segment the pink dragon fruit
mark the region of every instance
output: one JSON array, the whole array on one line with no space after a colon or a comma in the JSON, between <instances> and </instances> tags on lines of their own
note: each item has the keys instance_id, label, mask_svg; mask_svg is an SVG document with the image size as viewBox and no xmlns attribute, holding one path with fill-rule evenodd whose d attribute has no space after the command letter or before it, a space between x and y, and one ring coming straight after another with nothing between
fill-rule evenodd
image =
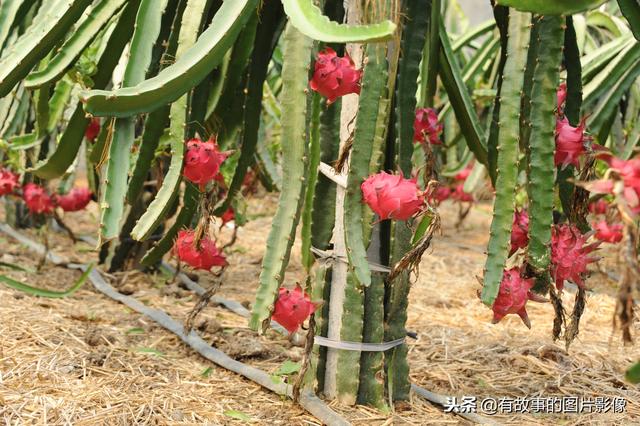
<instances>
[{"instance_id":1,"label":"pink dragon fruit","mask_svg":"<svg viewBox=\"0 0 640 426\"><path fill-rule=\"evenodd\" d=\"M361 185L364 200L375 213L382 219L407 220L423 208L424 204L424 195L420 190L417 184L417 179L406 179L399 175L392 175L385 172L381 172L367 178Z\"/></svg>"},{"instance_id":2,"label":"pink dragon fruit","mask_svg":"<svg viewBox=\"0 0 640 426\"><path fill-rule=\"evenodd\" d=\"M321 95L327 98L327 104L333 103L340 97L350 94L359 94L362 71L356 69L354 63L347 53L344 57L338 57L336 52L332 49L327 47L323 51L318 53L313 76L310 82L311 89L317 92Z\"/></svg>"},{"instance_id":3,"label":"pink dragon fruit","mask_svg":"<svg viewBox=\"0 0 640 426\"><path fill-rule=\"evenodd\" d=\"M524 210L516 210L514 217L512 227L510 256L518 250L518 249L527 247L529 241L528 234L528 230L529 220L528 213Z\"/></svg>"},{"instance_id":4,"label":"pink dragon fruit","mask_svg":"<svg viewBox=\"0 0 640 426\"><path fill-rule=\"evenodd\" d=\"M617 224L608 224L606 220L602 220L594 224L593 227L596 232L595 234L595 238L602 242L613 243L617 243L621 241L623 237L623 225L619 223Z\"/></svg>"},{"instance_id":5,"label":"pink dragon fruit","mask_svg":"<svg viewBox=\"0 0 640 426\"><path fill-rule=\"evenodd\" d=\"M562 290L564 285L564 281L568 280L583 288L584 284L583 278L587 271L588 264L599 260L595 257L589 255L598 248L600 242L596 242L588 245L586 244L587 236L580 233L580 231L573 225L562 224L552 227L551 273L558 290Z\"/></svg>"},{"instance_id":6,"label":"pink dragon fruit","mask_svg":"<svg viewBox=\"0 0 640 426\"><path fill-rule=\"evenodd\" d=\"M446 200L450 198L452 192L450 187L446 186L438 185L438 187L429 195L428 199L429 203L437 205Z\"/></svg>"},{"instance_id":7,"label":"pink dragon fruit","mask_svg":"<svg viewBox=\"0 0 640 426\"><path fill-rule=\"evenodd\" d=\"M443 125L438 122L438 117L436 111L431 108L418 108L415 113L414 128L414 142L424 143L428 141L431 145L441 145L442 143L439 138L443 130Z\"/></svg>"},{"instance_id":8,"label":"pink dragon fruit","mask_svg":"<svg viewBox=\"0 0 640 426\"><path fill-rule=\"evenodd\" d=\"M567 86L566 82L563 82L558 86L557 91L557 107L559 112L563 111L567 95Z\"/></svg>"},{"instance_id":9,"label":"pink dragon fruit","mask_svg":"<svg viewBox=\"0 0 640 426\"><path fill-rule=\"evenodd\" d=\"M274 306L274 310L272 315L272 319L281 325L291 333L294 333L317 308L318 304L312 302L308 294L306 294L300 286L298 284L295 289L289 290L283 287L279 288L279 294Z\"/></svg>"},{"instance_id":10,"label":"pink dragon fruit","mask_svg":"<svg viewBox=\"0 0 640 426\"><path fill-rule=\"evenodd\" d=\"M13 193L19 186L19 176L16 174L8 170L3 168L4 169L0 169L0 197L6 195Z\"/></svg>"},{"instance_id":11,"label":"pink dragon fruit","mask_svg":"<svg viewBox=\"0 0 640 426\"><path fill-rule=\"evenodd\" d=\"M475 200L474 199L473 195L464 191L464 184L459 184L454 187L454 189L449 197L452 199L461 202L472 202Z\"/></svg>"},{"instance_id":12,"label":"pink dragon fruit","mask_svg":"<svg viewBox=\"0 0 640 426\"><path fill-rule=\"evenodd\" d=\"M473 168L473 162L470 162L464 169L457 173L454 177L455 180L462 181L464 182L469 176L470 175Z\"/></svg>"},{"instance_id":13,"label":"pink dragon fruit","mask_svg":"<svg viewBox=\"0 0 640 426\"><path fill-rule=\"evenodd\" d=\"M609 206L609 203L603 198L601 198L596 201L589 203L588 208L590 213L595 214L606 214Z\"/></svg>"},{"instance_id":14,"label":"pink dragon fruit","mask_svg":"<svg viewBox=\"0 0 640 426\"><path fill-rule=\"evenodd\" d=\"M492 322L497 323L505 316L509 314L517 314L528 328L531 328L531 324L527 314L526 307L527 302L531 297L530 291L534 283L534 278L523 279L519 268L512 268L514 269L505 270L501 281L498 295L495 300L492 309L494 314Z\"/></svg>"},{"instance_id":15,"label":"pink dragon fruit","mask_svg":"<svg viewBox=\"0 0 640 426\"><path fill-rule=\"evenodd\" d=\"M584 118L578 127L574 127L570 125L568 119L565 117L557 119L556 128L556 142L555 165L564 167L570 164L579 167L579 157L586 152L585 143L589 139L584 135L585 125Z\"/></svg>"},{"instance_id":16,"label":"pink dragon fruit","mask_svg":"<svg viewBox=\"0 0 640 426\"><path fill-rule=\"evenodd\" d=\"M615 157L607 152L598 154L598 158L605 160L609 165L612 173L608 174L608 178L579 183L579 185L585 188L595 194L614 194L615 184L621 181L623 185L621 189L621 193L622 197L630 208L632 212L636 214L640 212L640 158L635 158L628 160L623 160Z\"/></svg>"},{"instance_id":17,"label":"pink dragon fruit","mask_svg":"<svg viewBox=\"0 0 640 426\"><path fill-rule=\"evenodd\" d=\"M227 263L224 254L219 251L214 241L205 236L200 240L199 249L195 243L195 232L192 230L180 230L174 248L174 252L179 259L194 268L208 271L215 266L225 266Z\"/></svg>"},{"instance_id":18,"label":"pink dragon fruit","mask_svg":"<svg viewBox=\"0 0 640 426\"><path fill-rule=\"evenodd\" d=\"M55 204L66 212L72 212L82 210L88 205L92 198L92 193L87 187L77 187L79 188L74 188L65 195L55 195L54 200Z\"/></svg>"},{"instance_id":19,"label":"pink dragon fruit","mask_svg":"<svg viewBox=\"0 0 640 426\"><path fill-rule=\"evenodd\" d=\"M23 189L23 199L30 212L34 214L49 214L53 212L54 206L52 199L43 187L33 183L27 183Z\"/></svg>"},{"instance_id":20,"label":"pink dragon fruit","mask_svg":"<svg viewBox=\"0 0 640 426\"><path fill-rule=\"evenodd\" d=\"M205 142L198 139L192 139L187 142L187 149L183 174L186 179L200 186L201 190L204 190L205 185L216 178L219 173L220 167L229 155L229 152L221 152L218 147L215 138L212 137L209 141Z\"/></svg>"}]
</instances>

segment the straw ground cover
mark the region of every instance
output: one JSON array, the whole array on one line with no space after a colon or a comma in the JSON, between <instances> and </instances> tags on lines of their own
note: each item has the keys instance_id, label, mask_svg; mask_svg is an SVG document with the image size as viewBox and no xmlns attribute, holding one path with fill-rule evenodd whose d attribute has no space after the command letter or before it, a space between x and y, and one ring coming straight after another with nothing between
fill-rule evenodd
<instances>
[{"instance_id":1,"label":"straw ground cover","mask_svg":"<svg viewBox=\"0 0 640 426\"><path fill-rule=\"evenodd\" d=\"M0 287L0 295L6 302L0 308L0 415L6 423L104 424L229 424L248 420L260 424L318 424L316 420L295 405L209 363L152 322L97 293L88 284L69 299L54 300L37 299ZM579 338L567 353L549 337L553 314L549 308L531 304L530 317L535 326L528 331L516 318L507 318L497 325L490 325L491 311L473 300L479 286L472 276L481 273L483 254L479 248L486 242L490 207L482 204L475 207L461 228L455 229L455 209L443 205L444 231L422 262L420 279L412 286L408 329L417 332L418 340L409 339L412 382L443 395L490 397L553 396L622 397L627 399L626 413L582 415L498 415L494 419L505 424L630 424L640 420L640 391L621 381L626 367L638 357L637 347L620 347L618 334L612 334L611 319L616 301L606 293L612 286L606 277L596 271L589 282L598 291L590 295ZM245 320L219 306L207 308L195 324L206 340L235 358L275 374L284 371L283 364L301 359L302 349L272 331L261 337L248 330ZM269 195L251 201L256 216L240 233L219 295L248 304L253 298L266 234L275 203ZM162 309L184 321L197 299L163 274L147 275L131 272L110 277L112 285L153 307ZM461 423L465 421L416 396L389 415L364 407L349 408L333 402L330 406L354 424L414 424ZM61 290L77 277L78 272L48 265L36 276L4 269L3 273L42 287ZM50 234L52 251L78 262L90 261L94 254L86 243L78 243L75 249L64 235ZM35 269L39 259L3 234L1 260ZM82 212L69 221L78 233L91 229L95 216ZM299 259L294 257L290 270L291 279L305 277ZM208 275L201 276L199 283L206 288L211 283ZM615 274L614 261L602 267ZM565 295L565 306L571 306L572 293ZM24 231L35 238L33 231Z\"/></svg>"}]
</instances>

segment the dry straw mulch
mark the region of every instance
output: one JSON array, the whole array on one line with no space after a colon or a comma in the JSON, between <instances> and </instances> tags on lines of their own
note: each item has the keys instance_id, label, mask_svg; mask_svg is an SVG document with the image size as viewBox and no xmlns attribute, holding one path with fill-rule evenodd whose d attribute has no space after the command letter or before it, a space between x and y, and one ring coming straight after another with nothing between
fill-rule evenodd
<instances>
[{"instance_id":1,"label":"dry straw mulch","mask_svg":"<svg viewBox=\"0 0 640 426\"><path fill-rule=\"evenodd\" d=\"M233 374L211 365L150 321L99 294L88 285L66 300L37 299L0 287L0 408L0 416L6 424L241 424L237 417L259 424L318 424L314 419L298 407ZM444 235L436 237L420 268L421 276L413 286L408 329L418 332L418 340L409 340L413 382L430 390L449 395L486 397L563 396L593 397L598 396L627 398L626 414L559 415L505 414L494 416L497 421L512 424L640 424L640 390L622 382L624 369L640 357L639 347L621 347L619 334L612 334L613 298L606 294L614 289L602 274L595 274L589 283L599 291L590 295L579 337L567 353L561 344L555 344L550 338L553 313L550 305L530 304L529 313L534 329L528 330L515 315L496 325L490 324L491 312L476 299L477 282L473 275L481 275L490 214L487 206L475 207L461 229L454 229L456 208L443 207ZM274 332L260 338L247 329L245 320L217 306L206 309L196 324L203 336L218 348L247 363L274 373L288 359L299 361L302 350ZM252 301L273 207L271 198L251 202L254 219L239 234L220 295L243 302ZM149 276L134 272L113 277L112 284L149 305L165 310L178 319L185 319L197 299L162 275ZM333 403L329 405L355 424L458 424L466 422L414 396L413 401L397 406L394 414L385 414L366 407L346 407ZM61 289L72 283L79 273L47 265L37 276L4 269L0 272L42 287ZM34 269L38 260L31 252L0 235L0 256ZM51 244L53 251L80 262L92 259L91 247L81 243L72 248L62 235L53 235ZM68 221L80 231L93 227L93 217L74 217ZM304 277L296 254L290 269L288 284ZM573 295L567 292L564 305L571 307ZM615 265L609 260L605 267L615 271ZM209 277L203 276L200 283L206 287Z\"/></svg>"}]
</instances>

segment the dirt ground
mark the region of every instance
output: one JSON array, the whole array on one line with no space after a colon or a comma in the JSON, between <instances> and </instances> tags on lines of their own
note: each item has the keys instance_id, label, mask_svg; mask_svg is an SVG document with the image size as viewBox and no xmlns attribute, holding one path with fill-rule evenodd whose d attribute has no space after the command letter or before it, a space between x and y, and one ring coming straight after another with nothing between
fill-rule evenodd
<instances>
[{"instance_id":1,"label":"dirt ground","mask_svg":"<svg viewBox=\"0 0 640 426\"><path fill-rule=\"evenodd\" d=\"M130 425L135 424L260 424L311 425L319 422L296 405L208 362L151 321L98 293L88 284L70 298L55 300L32 297L0 286L0 416L6 424ZM418 340L409 340L413 383L440 394L483 398L555 396L626 398L626 412L599 414L498 414L491 418L505 424L621 424L640 424L640 389L623 382L624 369L640 358L638 346L622 347L620 335L612 329L615 284L596 271L587 284L597 289L590 294L579 337L568 350L551 339L553 312L549 304L528 304L533 329L527 329L517 316L509 316L497 325L490 324L491 312L475 297L479 286L474 276L481 275L490 218L490 205L477 205L460 228L455 228L457 208L445 205L442 209L443 231L422 261L419 278L412 287L408 329L417 332ZM235 358L275 374L287 360L299 361L302 350L272 331L260 338L248 329L244 319L219 307L208 307L197 323L203 337ZM241 231L229 257L230 265L219 295L245 303L252 302L275 200L271 195L250 202L251 221ZM175 284L166 284L170 277L132 272L111 277L112 285L153 307L161 308L179 320L184 320L196 300L193 295ZM387 415L366 407L346 407L332 402L331 406L355 425L428 424L467 424L464 420L414 395L412 400ZM33 285L54 289L66 288L77 279L79 273L47 264L37 275L0 267L0 272ZM0 234L0 260L36 270L39 258L8 237ZM74 246L62 235L48 233L52 250L68 259L85 262L95 258L93 247L81 242ZM70 225L79 235L95 229L95 214L75 213L66 216ZM296 250L285 282L292 285L304 276ZM573 293L564 294L565 306L572 307ZM615 273L615 261L606 261L604 266ZM199 281L204 287L212 278L202 274ZM608 256L615 260L615 250L604 249ZM229 238L230 230L224 229L222 239ZM640 327L635 326L635 336L640 335Z\"/></svg>"}]
</instances>

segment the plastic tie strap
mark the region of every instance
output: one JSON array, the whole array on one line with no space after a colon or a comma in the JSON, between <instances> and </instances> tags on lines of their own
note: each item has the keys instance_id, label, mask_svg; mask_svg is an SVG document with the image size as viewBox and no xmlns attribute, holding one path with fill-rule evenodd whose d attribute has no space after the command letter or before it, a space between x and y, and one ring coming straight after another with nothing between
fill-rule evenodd
<instances>
[{"instance_id":1,"label":"plastic tie strap","mask_svg":"<svg viewBox=\"0 0 640 426\"><path fill-rule=\"evenodd\" d=\"M381 343L366 343L358 342L338 341L319 336L314 336L314 344L331 348L353 351L366 352L383 352L398 346L404 344L406 339L405 337L392 341Z\"/></svg>"},{"instance_id":2,"label":"plastic tie strap","mask_svg":"<svg viewBox=\"0 0 640 426\"><path fill-rule=\"evenodd\" d=\"M347 257L335 255L332 250L321 250L312 246L311 248L312 253L318 257L321 261L328 262L335 262L339 261L344 263L348 263ZM371 271L385 273L390 273L391 269L387 266L372 262L368 262Z\"/></svg>"}]
</instances>

